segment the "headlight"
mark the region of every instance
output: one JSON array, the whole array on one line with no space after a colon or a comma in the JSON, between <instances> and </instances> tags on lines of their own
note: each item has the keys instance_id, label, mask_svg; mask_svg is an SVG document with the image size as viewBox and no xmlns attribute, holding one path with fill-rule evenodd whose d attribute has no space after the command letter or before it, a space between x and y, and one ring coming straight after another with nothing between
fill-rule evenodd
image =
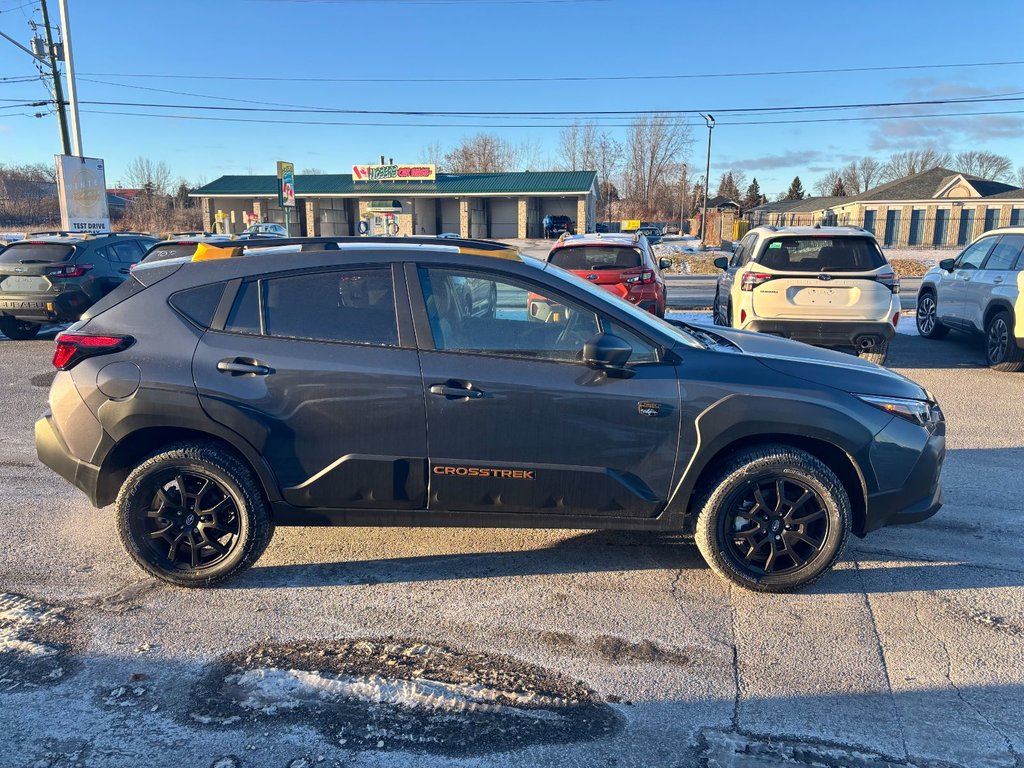
<instances>
[{"instance_id":1,"label":"headlight","mask_svg":"<svg viewBox=\"0 0 1024 768\"><path fill-rule=\"evenodd\" d=\"M892 415L899 416L920 426L927 427L932 423L941 419L941 412L935 403L923 400L867 395L855 395L861 400Z\"/></svg>"}]
</instances>

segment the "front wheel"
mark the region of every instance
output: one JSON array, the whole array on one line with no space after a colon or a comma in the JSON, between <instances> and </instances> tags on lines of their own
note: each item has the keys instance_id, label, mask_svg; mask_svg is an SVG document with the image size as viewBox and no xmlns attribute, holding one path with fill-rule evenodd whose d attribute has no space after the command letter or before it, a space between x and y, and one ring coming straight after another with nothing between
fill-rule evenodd
<instances>
[{"instance_id":1,"label":"front wheel","mask_svg":"<svg viewBox=\"0 0 1024 768\"><path fill-rule=\"evenodd\" d=\"M0 331L8 338L12 340L29 340L35 338L41 328L41 324L20 320L6 315L0 317Z\"/></svg>"},{"instance_id":2,"label":"front wheel","mask_svg":"<svg viewBox=\"0 0 1024 768\"><path fill-rule=\"evenodd\" d=\"M851 509L848 495L834 472L822 462L807 452L786 445L767 445L744 450L734 455L710 478L703 496L698 500L695 539L699 550L710 567L720 576L746 589L762 592L785 592L805 587L818 579L832 566L843 550L851 528Z\"/></svg>"},{"instance_id":3,"label":"front wheel","mask_svg":"<svg viewBox=\"0 0 1024 768\"><path fill-rule=\"evenodd\" d=\"M929 339L942 339L949 333L949 328L941 323L937 316L937 305L935 296L929 292L921 295L918 303L916 315L916 322L919 335Z\"/></svg>"},{"instance_id":4,"label":"front wheel","mask_svg":"<svg viewBox=\"0 0 1024 768\"><path fill-rule=\"evenodd\" d=\"M181 586L209 586L228 578L251 565L264 551L274 531L267 505L250 468L232 452L219 446L200 443L186 443L171 447L147 459L132 471L121 488L115 507L119 535L127 552L144 570L165 581Z\"/></svg>"},{"instance_id":5,"label":"front wheel","mask_svg":"<svg viewBox=\"0 0 1024 768\"><path fill-rule=\"evenodd\" d=\"M1018 346L1012 331L1012 319L1008 311L1002 310L996 313L990 318L986 327L986 350L989 366L995 370L1003 372L1019 372L1024 371L1024 350Z\"/></svg>"}]
</instances>

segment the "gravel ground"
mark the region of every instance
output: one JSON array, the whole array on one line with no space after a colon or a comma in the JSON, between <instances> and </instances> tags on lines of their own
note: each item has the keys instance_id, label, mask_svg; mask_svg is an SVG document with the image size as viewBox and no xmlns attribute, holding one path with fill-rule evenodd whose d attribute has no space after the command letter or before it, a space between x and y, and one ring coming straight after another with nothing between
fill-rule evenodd
<instances>
[{"instance_id":1,"label":"gravel ground","mask_svg":"<svg viewBox=\"0 0 1024 768\"><path fill-rule=\"evenodd\" d=\"M0 725L4 732L1 766L152 767L489 766L1021 766L1024 753L1024 565L1020 559L1024 450L1024 377L989 372L977 343L953 337L937 343L901 333L892 344L889 363L935 392L948 415L950 452L944 471L947 505L922 525L882 530L852 544L836 570L808 592L785 596L755 595L731 588L709 573L692 546L671 536L608 532L445 529L280 529L259 566L221 589L195 592L161 585L133 567L117 541L110 508L94 511L81 494L34 461L32 423L45 405L53 342L0 342L0 384L5 392L0 418L0 518L5 538L0 568Z\"/></svg>"}]
</instances>

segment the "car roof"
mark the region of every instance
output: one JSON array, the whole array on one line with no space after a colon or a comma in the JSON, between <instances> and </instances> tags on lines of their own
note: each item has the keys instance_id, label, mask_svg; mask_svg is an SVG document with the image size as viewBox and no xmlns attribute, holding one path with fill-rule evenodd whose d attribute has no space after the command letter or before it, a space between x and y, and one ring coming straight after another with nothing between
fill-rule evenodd
<instances>
[{"instance_id":1,"label":"car roof","mask_svg":"<svg viewBox=\"0 0 1024 768\"><path fill-rule=\"evenodd\" d=\"M1019 235L1024 234L1024 226L1009 226L1005 227L1000 227L988 230L984 232L975 239L976 241L989 236L1008 234L1015 234Z\"/></svg>"},{"instance_id":2,"label":"car roof","mask_svg":"<svg viewBox=\"0 0 1024 768\"><path fill-rule=\"evenodd\" d=\"M142 237L151 238L155 237L146 233L128 232L118 232L89 234L52 231L46 232L30 233L22 240L15 241L10 244L28 244L51 243L73 245L94 242L101 242L113 238L137 238Z\"/></svg>"},{"instance_id":3,"label":"car roof","mask_svg":"<svg viewBox=\"0 0 1024 768\"><path fill-rule=\"evenodd\" d=\"M875 235L868 230L859 227L849 226L787 226L781 227L761 226L751 229L749 233L755 233L765 236L777 236L781 235L822 237L826 236L837 237L869 237L874 239Z\"/></svg>"}]
</instances>

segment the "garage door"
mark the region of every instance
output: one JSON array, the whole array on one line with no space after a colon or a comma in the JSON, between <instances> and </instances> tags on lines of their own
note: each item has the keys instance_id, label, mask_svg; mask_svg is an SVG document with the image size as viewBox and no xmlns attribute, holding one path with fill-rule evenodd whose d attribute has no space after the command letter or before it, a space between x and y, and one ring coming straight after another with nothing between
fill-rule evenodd
<instances>
[{"instance_id":1,"label":"garage door","mask_svg":"<svg viewBox=\"0 0 1024 768\"><path fill-rule=\"evenodd\" d=\"M490 200L491 211L491 237L501 239L517 238L518 232L518 207L517 200L494 199Z\"/></svg>"}]
</instances>

